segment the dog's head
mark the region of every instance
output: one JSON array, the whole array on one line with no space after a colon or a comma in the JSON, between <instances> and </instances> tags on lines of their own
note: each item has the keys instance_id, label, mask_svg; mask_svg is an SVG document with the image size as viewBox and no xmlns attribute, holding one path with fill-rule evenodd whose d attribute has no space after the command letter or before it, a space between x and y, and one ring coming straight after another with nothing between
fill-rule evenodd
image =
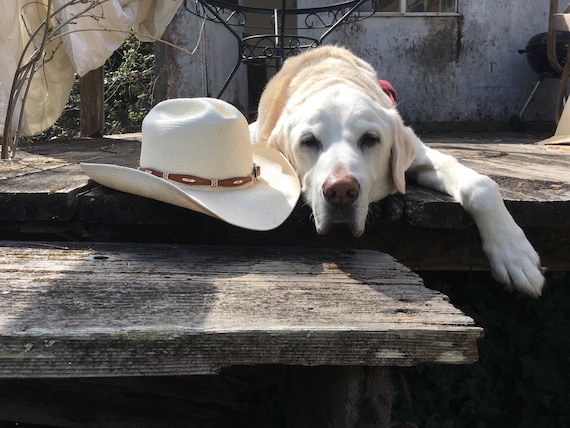
<instances>
[{"instance_id":1,"label":"dog's head","mask_svg":"<svg viewBox=\"0 0 570 428\"><path fill-rule=\"evenodd\" d=\"M334 223L347 223L354 236L360 236L364 231L370 202L377 201L395 192L405 192L405 172L413 160L414 152L413 132L405 126L396 109L389 102L380 102L361 88L337 82L307 91L301 91L290 99L269 136L268 144L284 153L296 170L301 181L303 199L312 207L317 233L326 234Z\"/></svg>"}]
</instances>

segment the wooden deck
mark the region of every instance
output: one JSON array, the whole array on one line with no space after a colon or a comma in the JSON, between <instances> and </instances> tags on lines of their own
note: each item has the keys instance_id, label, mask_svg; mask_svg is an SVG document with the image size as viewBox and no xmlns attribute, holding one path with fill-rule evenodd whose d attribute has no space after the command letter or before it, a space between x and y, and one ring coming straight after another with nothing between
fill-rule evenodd
<instances>
[{"instance_id":1,"label":"wooden deck","mask_svg":"<svg viewBox=\"0 0 570 428\"><path fill-rule=\"evenodd\" d=\"M477 342L484 332L440 293L424 287L419 277L384 253L366 250L302 249L291 247L216 247L157 244L73 243L0 241L0 420L60 426L155 427L285 426L290 427L337 426L389 426L392 388L389 367L419 364L468 364L478 359Z\"/></svg>"},{"instance_id":2,"label":"wooden deck","mask_svg":"<svg viewBox=\"0 0 570 428\"><path fill-rule=\"evenodd\" d=\"M477 361L476 340L481 337L482 329L473 325L473 321L452 306L442 294L425 288L420 278L385 254L369 250L300 249L292 247L216 247L151 244L141 245L104 243L72 244L64 243L0 241L0 377L97 377L216 374L223 368L238 365L274 364L308 366L408 366L420 363L462 364Z\"/></svg>"},{"instance_id":3,"label":"wooden deck","mask_svg":"<svg viewBox=\"0 0 570 428\"><path fill-rule=\"evenodd\" d=\"M260 233L241 230L205 216L176 207L107 189L90 182L77 165L80 161L105 162L137 167L140 143L130 139L93 139L66 143L51 143L22 147L14 161L0 166L0 239L56 239L63 240L160 242L198 244L284 245L323 247L342 247L375 249L388 253L413 270L487 269L487 262L481 250L478 234L470 218L459 205L447 196L409 184L407 195L394 195L377 204L372 210L364 237L355 240L342 226L323 238L315 234L307 207L299 206L287 222L274 231ZM550 135L517 133L476 133L454 134L424 134L423 139L431 146L453 155L479 172L490 175L499 183L508 208L541 255L544 265L553 270L568 270L570 263L570 151L568 146L544 146L535 143Z\"/></svg>"},{"instance_id":4,"label":"wooden deck","mask_svg":"<svg viewBox=\"0 0 570 428\"><path fill-rule=\"evenodd\" d=\"M477 361L477 341L484 333L471 319L452 306L444 295L424 287L421 278L410 270L487 269L477 232L470 217L451 198L410 184L408 193L387 198L373 208L364 238L354 239L342 226L323 238L316 235L306 207L299 206L285 224L271 232L250 232L184 209L104 188L88 180L77 164L88 161L137 166L141 143L127 139L97 139L22 147L15 160L0 167L0 420L60 426L274 426L277 411L280 426L311 426L335 419L329 426L383 426L390 419L391 385L389 367L419 364L464 364ZM545 147L533 143L547 136L513 134L428 135L423 140L498 180L508 207L551 269L570 270L570 153L565 146Z\"/></svg>"}]
</instances>

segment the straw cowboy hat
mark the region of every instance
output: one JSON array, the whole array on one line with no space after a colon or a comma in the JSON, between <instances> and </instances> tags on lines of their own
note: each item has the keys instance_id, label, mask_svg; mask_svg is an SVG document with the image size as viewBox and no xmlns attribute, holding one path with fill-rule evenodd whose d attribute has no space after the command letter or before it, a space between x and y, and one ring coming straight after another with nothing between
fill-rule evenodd
<instances>
[{"instance_id":1,"label":"straw cowboy hat","mask_svg":"<svg viewBox=\"0 0 570 428\"><path fill-rule=\"evenodd\" d=\"M82 170L96 182L111 188L157 200L189 209L218 218L236 226L254 230L271 230L284 222L293 210L300 195L300 183L294 170L281 153L263 145L250 144L248 124L244 116L233 106L219 99L207 98L181 98L164 101L156 105L143 120L139 169L115 165L87 163L81 163Z\"/></svg>"}]
</instances>

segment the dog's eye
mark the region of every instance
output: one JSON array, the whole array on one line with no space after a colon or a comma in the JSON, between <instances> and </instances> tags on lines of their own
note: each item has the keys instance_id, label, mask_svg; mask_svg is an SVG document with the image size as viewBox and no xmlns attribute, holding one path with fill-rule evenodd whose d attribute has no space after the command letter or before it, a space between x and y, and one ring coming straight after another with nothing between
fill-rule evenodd
<instances>
[{"instance_id":1,"label":"dog's eye","mask_svg":"<svg viewBox=\"0 0 570 428\"><path fill-rule=\"evenodd\" d=\"M367 148L371 148L379 143L380 141L379 137L373 134L367 133L366 133L360 138L359 143L360 147L363 149Z\"/></svg>"},{"instance_id":2,"label":"dog's eye","mask_svg":"<svg viewBox=\"0 0 570 428\"><path fill-rule=\"evenodd\" d=\"M320 150L321 148L321 144L319 140L312 134L308 134L304 136L303 136L300 141L302 146L308 149L315 150Z\"/></svg>"}]
</instances>

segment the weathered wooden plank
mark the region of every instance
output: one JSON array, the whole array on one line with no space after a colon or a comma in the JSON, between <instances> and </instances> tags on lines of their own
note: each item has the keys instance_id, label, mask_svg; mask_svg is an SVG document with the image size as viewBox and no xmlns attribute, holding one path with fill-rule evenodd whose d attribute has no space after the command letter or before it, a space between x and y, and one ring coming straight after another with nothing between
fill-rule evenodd
<instances>
[{"instance_id":1,"label":"weathered wooden plank","mask_svg":"<svg viewBox=\"0 0 570 428\"><path fill-rule=\"evenodd\" d=\"M387 255L376 251L238 247L193 247L166 245L95 244L40 244L3 242L0 250L0 377L58 377L150 375L213 373L226 366L264 364L316 365L408 365L420 362L441 363L465 363L477 360L476 340L483 332L471 320L450 304L444 295L423 287L421 279Z\"/></svg>"},{"instance_id":2,"label":"weathered wooden plank","mask_svg":"<svg viewBox=\"0 0 570 428\"><path fill-rule=\"evenodd\" d=\"M509 203L515 217L530 210L534 215L520 216L529 219L528 226L558 223L561 211L565 211L570 195L570 153L561 153L540 145L495 143L485 144L470 141L453 143L439 142L430 142L432 146L459 158L465 163L483 173L489 174L500 184L503 195ZM391 198L385 206L391 203L400 203L403 207L389 208L391 217L396 213L412 224L424 227L442 227L451 228L455 224L465 227L470 225L470 220L463 211L451 198L410 185L408 195L402 200ZM75 143L60 143L55 146L44 146L33 149L51 156L47 162L67 162L73 165L68 168L81 174L74 163L82 161L92 161L137 166L140 144L132 141L87 140ZM45 183L48 192L54 188L65 189L64 184L59 183L46 172L37 169L30 171L36 174L26 174L24 180L6 180L0 192L21 188L20 193L31 192L26 186L26 181ZM535 202L532 207L513 204L521 202ZM37 165L39 161L37 155L31 155L33 161L28 163ZM32 217L26 218L22 212L18 218L22 220L39 220ZM2 215L4 220L15 220ZM23 163L27 157L22 154Z\"/></svg>"},{"instance_id":3,"label":"weathered wooden plank","mask_svg":"<svg viewBox=\"0 0 570 428\"><path fill-rule=\"evenodd\" d=\"M75 215L76 195L92 186L76 165L61 164L39 171L29 171L29 173L21 174L0 181L0 194L1 220L8 221L23 221L31 219L38 221L59 221L68 220Z\"/></svg>"},{"instance_id":4,"label":"weathered wooden plank","mask_svg":"<svg viewBox=\"0 0 570 428\"><path fill-rule=\"evenodd\" d=\"M30 153L20 149L15 158L0 164L0 221L66 221L76 216L76 199L79 194L94 186L80 169L78 162L112 162L122 158L121 163L128 163L128 157L139 159L140 143L133 141L121 140L123 144L116 145L115 140L97 139L71 143L57 143L49 146L49 150L54 156ZM35 147L31 146L26 148L33 152Z\"/></svg>"},{"instance_id":5,"label":"weathered wooden plank","mask_svg":"<svg viewBox=\"0 0 570 428\"><path fill-rule=\"evenodd\" d=\"M31 153L20 150L15 158L0 165L0 221L59 221L68 220L76 216L76 204L78 195L92 187L93 183L84 175L79 166L78 162L115 162L120 158L122 163L129 165L129 159L137 158L133 165L137 163L140 150L140 143L136 141L97 139L51 144L48 151L55 156ZM35 147L31 146L26 148L33 152Z\"/></svg>"},{"instance_id":6,"label":"weathered wooden plank","mask_svg":"<svg viewBox=\"0 0 570 428\"><path fill-rule=\"evenodd\" d=\"M30 154L18 150L18 156L10 160L3 161L0 164L0 183L4 183L4 181L12 178L30 175L51 169L60 167L68 163L67 161L53 158L47 156Z\"/></svg>"},{"instance_id":7,"label":"weathered wooden plank","mask_svg":"<svg viewBox=\"0 0 570 428\"><path fill-rule=\"evenodd\" d=\"M505 199L510 200L545 201L567 201L570 197L570 153L554 149L549 146L533 144L483 143L430 143L431 147L456 157L463 163L481 173L490 176L496 180L500 186Z\"/></svg>"},{"instance_id":8,"label":"weathered wooden plank","mask_svg":"<svg viewBox=\"0 0 570 428\"><path fill-rule=\"evenodd\" d=\"M141 144L135 139L140 135L132 134L127 140L97 139L34 145L19 153L18 162L0 166L0 237L15 239L46 239L115 240L219 244L241 242L252 244L352 247L371 248L390 253L403 263L415 269L441 270L456 269L488 269L488 264L481 250L478 235L471 218L452 198L409 183L407 195L394 195L372 206L368 219L367 232L358 241L339 229L324 237L316 235L308 209L300 204L286 223L275 231L261 233L239 230L203 215L148 199L122 193L98 186L92 188L76 163L83 161L114 163L136 167ZM541 255L544 264L551 269L567 269L570 264L569 240L570 218L567 214L570 207L568 172L570 168L570 152L533 144L542 138L519 134L472 134L458 136L454 134L427 135L423 139L434 147L461 158L463 162L483 172L497 172L492 177L499 183L508 208L515 219L523 228Z\"/></svg>"},{"instance_id":9,"label":"weathered wooden plank","mask_svg":"<svg viewBox=\"0 0 570 428\"><path fill-rule=\"evenodd\" d=\"M83 139L75 141L63 141L47 143L41 143L26 147L22 147L22 158L31 155L36 155L47 156L58 159L70 164L76 164L83 162L110 163L133 167L137 167L140 155L140 134L126 134L111 137L113 138L99 138Z\"/></svg>"},{"instance_id":10,"label":"weathered wooden plank","mask_svg":"<svg viewBox=\"0 0 570 428\"><path fill-rule=\"evenodd\" d=\"M326 236L317 236L308 208L300 205L283 225L275 230L261 233L239 229L203 215L134 196L96 187L80 196L79 207L82 222L81 237L89 236L93 239L216 244L276 245L367 248L389 253L404 265L420 270L488 270L488 262L482 251L479 234L470 216L449 197L411 185L409 194L392 196L371 208L365 234L357 239L352 237L347 229L342 227L335 228ZM507 201L507 206L538 250L549 269L566 270L570 264L570 220L568 202L538 202Z\"/></svg>"}]
</instances>

